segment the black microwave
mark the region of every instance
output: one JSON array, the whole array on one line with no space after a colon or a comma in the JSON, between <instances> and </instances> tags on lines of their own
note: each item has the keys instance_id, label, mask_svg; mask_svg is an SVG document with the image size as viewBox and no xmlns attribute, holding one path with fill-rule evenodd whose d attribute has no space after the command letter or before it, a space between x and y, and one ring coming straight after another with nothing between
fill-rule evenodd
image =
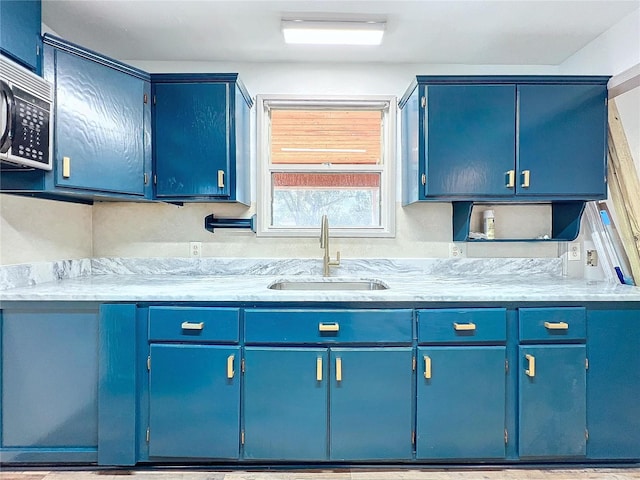
<instances>
[{"instance_id":1,"label":"black microwave","mask_svg":"<svg viewBox=\"0 0 640 480\"><path fill-rule=\"evenodd\" d=\"M52 87L49 82L17 64L4 56L0 55L0 165L2 169L13 168L35 168L47 170L52 170L52 155L51 151L52 137L52 118L53 96Z\"/></svg>"}]
</instances>

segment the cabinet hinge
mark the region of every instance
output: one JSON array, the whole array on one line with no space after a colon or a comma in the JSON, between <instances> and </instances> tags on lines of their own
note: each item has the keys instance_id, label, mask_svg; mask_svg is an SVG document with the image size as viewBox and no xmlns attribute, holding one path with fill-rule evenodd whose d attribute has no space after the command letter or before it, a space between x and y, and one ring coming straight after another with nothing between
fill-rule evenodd
<instances>
[{"instance_id":1,"label":"cabinet hinge","mask_svg":"<svg viewBox=\"0 0 640 480\"><path fill-rule=\"evenodd\" d=\"M157 175L154 175L153 177L153 181L154 185L157 185Z\"/></svg>"},{"instance_id":2,"label":"cabinet hinge","mask_svg":"<svg viewBox=\"0 0 640 480\"><path fill-rule=\"evenodd\" d=\"M243 429L241 432L241 444L244 445L245 443L245 433Z\"/></svg>"},{"instance_id":3,"label":"cabinet hinge","mask_svg":"<svg viewBox=\"0 0 640 480\"><path fill-rule=\"evenodd\" d=\"M156 105L156 97L154 94L153 99L153 105Z\"/></svg>"},{"instance_id":4,"label":"cabinet hinge","mask_svg":"<svg viewBox=\"0 0 640 480\"><path fill-rule=\"evenodd\" d=\"M143 95L143 103L146 104L148 103L148 96L145 92Z\"/></svg>"},{"instance_id":5,"label":"cabinet hinge","mask_svg":"<svg viewBox=\"0 0 640 480\"><path fill-rule=\"evenodd\" d=\"M148 427L146 431L146 443L149 443L150 441L150 428Z\"/></svg>"},{"instance_id":6,"label":"cabinet hinge","mask_svg":"<svg viewBox=\"0 0 640 480\"><path fill-rule=\"evenodd\" d=\"M509 363L508 359L505 359L505 373L508 373L509 371Z\"/></svg>"},{"instance_id":7,"label":"cabinet hinge","mask_svg":"<svg viewBox=\"0 0 640 480\"><path fill-rule=\"evenodd\" d=\"M505 427L504 432L504 443L507 444L508 444L508 431Z\"/></svg>"},{"instance_id":8,"label":"cabinet hinge","mask_svg":"<svg viewBox=\"0 0 640 480\"><path fill-rule=\"evenodd\" d=\"M585 358L585 369L588 370L589 368L589 362L588 358Z\"/></svg>"},{"instance_id":9,"label":"cabinet hinge","mask_svg":"<svg viewBox=\"0 0 640 480\"><path fill-rule=\"evenodd\" d=\"M147 370L150 371L151 365L151 359L150 354L147 359Z\"/></svg>"},{"instance_id":10,"label":"cabinet hinge","mask_svg":"<svg viewBox=\"0 0 640 480\"><path fill-rule=\"evenodd\" d=\"M146 173L144 173L143 177L144 181L144 185L147 185L148 183L148 174Z\"/></svg>"},{"instance_id":11,"label":"cabinet hinge","mask_svg":"<svg viewBox=\"0 0 640 480\"><path fill-rule=\"evenodd\" d=\"M245 359L242 359L241 362L241 371L244 375L245 369Z\"/></svg>"},{"instance_id":12,"label":"cabinet hinge","mask_svg":"<svg viewBox=\"0 0 640 480\"><path fill-rule=\"evenodd\" d=\"M412 359L412 371L415 371L417 366L417 361L415 355Z\"/></svg>"},{"instance_id":13,"label":"cabinet hinge","mask_svg":"<svg viewBox=\"0 0 640 480\"><path fill-rule=\"evenodd\" d=\"M426 98L427 97L423 96L421 98L421 107L424 108L426 107Z\"/></svg>"},{"instance_id":14,"label":"cabinet hinge","mask_svg":"<svg viewBox=\"0 0 640 480\"><path fill-rule=\"evenodd\" d=\"M413 446L415 446L416 442L416 435L415 431L412 431L411 441Z\"/></svg>"},{"instance_id":15,"label":"cabinet hinge","mask_svg":"<svg viewBox=\"0 0 640 480\"><path fill-rule=\"evenodd\" d=\"M426 185L426 174L423 173L421 176L421 182L423 186Z\"/></svg>"},{"instance_id":16,"label":"cabinet hinge","mask_svg":"<svg viewBox=\"0 0 640 480\"><path fill-rule=\"evenodd\" d=\"M36 45L36 55L39 56L40 56L40 45Z\"/></svg>"},{"instance_id":17,"label":"cabinet hinge","mask_svg":"<svg viewBox=\"0 0 640 480\"><path fill-rule=\"evenodd\" d=\"M585 438L587 442L589 439L589 434L588 429L585 429Z\"/></svg>"}]
</instances>

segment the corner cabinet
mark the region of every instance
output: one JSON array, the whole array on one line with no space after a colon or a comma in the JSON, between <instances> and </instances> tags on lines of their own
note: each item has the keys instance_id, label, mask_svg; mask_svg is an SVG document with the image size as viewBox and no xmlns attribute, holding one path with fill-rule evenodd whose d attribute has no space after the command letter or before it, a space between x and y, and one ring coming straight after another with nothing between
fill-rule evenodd
<instances>
[{"instance_id":1,"label":"corner cabinet","mask_svg":"<svg viewBox=\"0 0 640 480\"><path fill-rule=\"evenodd\" d=\"M153 99L154 175L155 199L178 202L195 201L233 201L250 204L250 160L249 117L252 101L246 89L236 74L152 74L151 78Z\"/></svg>"},{"instance_id":2,"label":"corner cabinet","mask_svg":"<svg viewBox=\"0 0 640 480\"><path fill-rule=\"evenodd\" d=\"M39 70L40 65L41 39L41 0L1 0L0 5L0 53L17 61L34 72Z\"/></svg>"}]
</instances>

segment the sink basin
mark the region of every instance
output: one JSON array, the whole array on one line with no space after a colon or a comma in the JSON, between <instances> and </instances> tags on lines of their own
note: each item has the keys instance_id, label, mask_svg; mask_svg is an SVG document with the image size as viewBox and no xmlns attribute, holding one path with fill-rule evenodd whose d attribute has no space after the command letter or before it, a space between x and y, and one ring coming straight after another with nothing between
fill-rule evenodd
<instances>
[{"instance_id":1,"label":"sink basin","mask_svg":"<svg viewBox=\"0 0 640 480\"><path fill-rule=\"evenodd\" d=\"M330 279L322 281L288 280L276 281L267 288L277 290L304 290L327 291L344 291L357 290L364 291L385 290L390 288L382 282L377 280L351 280Z\"/></svg>"}]
</instances>

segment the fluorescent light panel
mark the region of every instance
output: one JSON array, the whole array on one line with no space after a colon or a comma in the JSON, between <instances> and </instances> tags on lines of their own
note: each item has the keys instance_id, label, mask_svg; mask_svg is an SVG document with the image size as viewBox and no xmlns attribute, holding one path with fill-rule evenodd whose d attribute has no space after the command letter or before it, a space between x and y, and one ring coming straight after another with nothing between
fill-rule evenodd
<instances>
[{"instance_id":1,"label":"fluorescent light panel","mask_svg":"<svg viewBox=\"0 0 640 480\"><path fill-rule=\"evenodd\" d=\"M385 28L385 22L328 21L282 20L282 29L286 43L295 44L338 45L381 45Z\"/></svg>"}]
</instances>

